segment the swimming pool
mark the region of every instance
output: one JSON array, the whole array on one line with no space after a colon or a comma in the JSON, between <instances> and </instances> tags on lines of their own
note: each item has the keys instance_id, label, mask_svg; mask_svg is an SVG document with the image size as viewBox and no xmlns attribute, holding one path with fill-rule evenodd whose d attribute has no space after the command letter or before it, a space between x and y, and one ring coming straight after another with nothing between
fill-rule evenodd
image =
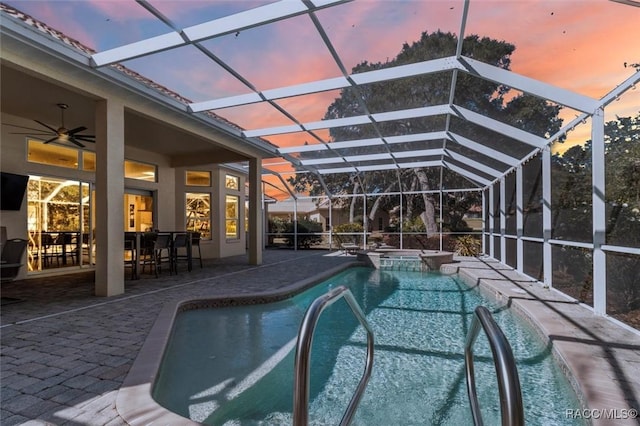
<instances>
[{"instance_id":1,"label":"swimming pool","mask_svg":"<svg viewBox=\"0 0 640 426\"><path fill-rule=\"evenodd\" d=\"M372 270L368 268L352 268L291 299L271 304L187 310L178 314L153 390L153 396L161 405L185 417L208 424L247 425L290 424L291 417L295 340L300 322L308 305L329 288L340 285L349 287L365 312L376 336L376 352L372 376L353 423L360 425L385 425L472 424L464 375L464 342L476 305L488 306L509 339L518 364L527 424L553 425L580 424L580 419L565 419L566 409L580 406L577 397L554 360L551 351L528 325L499 303L490 300L454 277L428 273ZM309 424L338 424L360 378L365 361L366 335L342 300L323 313L315 335L312 352ZM498 424L500 415L496 379L488 345L482 333L474 349L477 387L486 424Z\"/></svg>"}]
</instances>

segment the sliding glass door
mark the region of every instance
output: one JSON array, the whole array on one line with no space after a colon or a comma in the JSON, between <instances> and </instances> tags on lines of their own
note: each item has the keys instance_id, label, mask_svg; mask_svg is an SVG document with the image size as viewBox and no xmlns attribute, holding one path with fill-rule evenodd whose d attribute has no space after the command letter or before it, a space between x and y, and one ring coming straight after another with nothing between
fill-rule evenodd
<instances>
[{"instance_id":1,"label":"sliding glass door","mask_svg":"<svg viewBox=\"0 0 640 426\"><path fill-rule=\"evenodd\" d=\"M30 176L28 188L28 271L39 271L68 267L80 267L84 265L90 265L93 261L92 192L90 183L72 180L38 176Z\"/></svg>"}]
</instances>

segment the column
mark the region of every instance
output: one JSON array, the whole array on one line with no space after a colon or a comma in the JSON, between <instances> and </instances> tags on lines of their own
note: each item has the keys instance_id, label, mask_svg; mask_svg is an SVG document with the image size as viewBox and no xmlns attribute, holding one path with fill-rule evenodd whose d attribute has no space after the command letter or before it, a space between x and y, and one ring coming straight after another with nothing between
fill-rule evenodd
<instances>
[{"instance_id":1,"label":"column","mask_svg":"<svg viewBox=\"0 0 640 426\"><path fill-rule=\"evenodd\" d=\"M503 264L507 265L506 240L506 198L506 178L502 177L500 180L500 184L499 188L500 194L500 204L499 208L500 214L500 260Z\"/></svg>"},{"instance_id":2,"label":"column","mask_svg":"<svg viewBox=\"0 0 640 426\"><path fill-rule=\"evenodd\" d=\"M124 264L123 260L124 238L124 104L111 100L101 100L96 103L96 251L97 255L95 281L95 295L100 296L112 296L124 293Z\"/></svg>"},{"instance_id":3,"label":"column","mask_svg":"<svg viewBox=\"0 0 640 426\"><path fill-rule=\"evenodd\" d=\"M253 158L249 160L249 231L249 264L254 265L262 265L263 233L263 228L262 224L263 213L261 200L262 198L261 182L262 170L260 158Z\"/></svg>"},{"instance_id":4,"label":"column","mask_svg":"<svg viewBox=\"0 0 640 426\"><path fill-rule=\"evenodd\" d=\"M516 233L517 237L517 266L516 268L519 273L524 274L524 247L523 234L524 236L523 228L524 224L523 207L523 168L521 163L516 169L516 225L517 229Z\"/></svg>"},{"instance_id":5,"label":"column","mask_svg":"<svg viewBox=\"0 0 640 426\"><path fill-rule=\"evenodd\" d=\"M596 314L602 315L606 315L606 254L601 247L606 243L605 164L604 121L604 112L602 108L599 108L592 117L592 171L593 223L592 227L593 237L593 307Z\"/></svg>"},{"instance_id":6,"label":"column","mask_svg":"<svg viewBox=\"0 0 640 426\"><path fill-rule=\"evenodd\" d=\"M548 146L542 150L542 193L543 203L542 207L543 217L543 278L544 286L551 287L552 285L553 261L552 256L552 247L550 242L552 235L551 193L551 148Z\"/></svg>"}]
</instances>

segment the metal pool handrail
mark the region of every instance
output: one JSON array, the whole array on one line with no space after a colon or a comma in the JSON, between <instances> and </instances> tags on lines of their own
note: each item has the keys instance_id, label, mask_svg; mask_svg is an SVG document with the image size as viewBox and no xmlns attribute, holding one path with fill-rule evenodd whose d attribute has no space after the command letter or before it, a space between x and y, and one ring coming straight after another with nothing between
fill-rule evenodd
<instances>
[{"instance_id":1,"label":"metal pool handrail","mask_svg":"<svg viewBox=\"0 0 640 426\"><path fill-rule=\"evenodd\" d=\"M314 332L319 318L324 310L341 298L345 299L355 316L365 329L367 333L367 356L364 373L339 425L349 425L351 421L366 387L371 374L373 364L374 342L373 333L367 321L363 312L349 289L344 286L339 286L319 297L310 305L303 319L298 336L294 368L295 375L294 380L293 426L306 426L308 422L309 383L310 365L310 354Z\"/></svg>"},{"instance_id":2,"label":"metal pool handrail","mask_svg":"<svg viewBox=\"0 0 640 426\"><path fill-rule=\"evenodd\" d=\"M487 336L492 352L497 375L501 409L502 426L517 426L524 425L524 412L519 378L512 350L506 337L493 318L489 310L482 306L476 308L472 323L466 338L465 349L465 360L467 387L474 422L475 426L482 426L483 422L476 391L473 358L473 346L479 333L481 325Z\"/></svg>"}]
</instances>

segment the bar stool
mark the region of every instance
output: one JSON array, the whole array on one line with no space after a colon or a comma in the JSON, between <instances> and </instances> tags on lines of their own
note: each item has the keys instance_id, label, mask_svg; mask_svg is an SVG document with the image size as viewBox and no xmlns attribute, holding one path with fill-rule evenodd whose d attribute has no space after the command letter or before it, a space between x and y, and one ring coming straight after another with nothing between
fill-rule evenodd
<instances>
[{"instance_id":1,"label":"bar stool","mask_svg":"<svg viewBox=\"0 0 640 426\"><path fill-rule=\"evenodd\" d=\"M203 267L201 254L200 247L201 233L199 232L194 232L192 233L191 242L191 254L192 260L194 259L198 259L201 268ZM198 253L196 257L195 253L195 248L197 247Z\"/></svg>"},{"instance_id":2,"label":"bar stool","mask_svg":"<svg viewBox=\"0 0 640 426\"><path fill-rule=\"evenodd\" d=\"M156 234L145 250L145 258L143 261L143 272L147 264L154 270L156 278L161 271L161 265L163 261L169 261L169 271L172 276L173 270L173 261L171 253L171 234Z\"/></svg>"},{"instance_id":3,"label":"bar stool","mask_svg":"<svg viewBox=\"0 0 640 426\"><path fill-rule=\"evenodd\" d=\"M131 280L137 279L137 263L136 246L136 242L135 238L130 238L129 236L125 236L124 245L124 260L125 268L131 268Z\"/></svg>"},{"instance_id":4,"label":"bar stool","mask_svg":"<svg viewBox=\"0 0 640 426\"><path fill-rule=\"evenodd\" d=\"M188 269L191 272L191 244L187 233L176 233L174 236L172 251L173 262L174 270L177 275L178 269L178 262L182 260L187 261Z\"/></svg>"}]
</instances>

